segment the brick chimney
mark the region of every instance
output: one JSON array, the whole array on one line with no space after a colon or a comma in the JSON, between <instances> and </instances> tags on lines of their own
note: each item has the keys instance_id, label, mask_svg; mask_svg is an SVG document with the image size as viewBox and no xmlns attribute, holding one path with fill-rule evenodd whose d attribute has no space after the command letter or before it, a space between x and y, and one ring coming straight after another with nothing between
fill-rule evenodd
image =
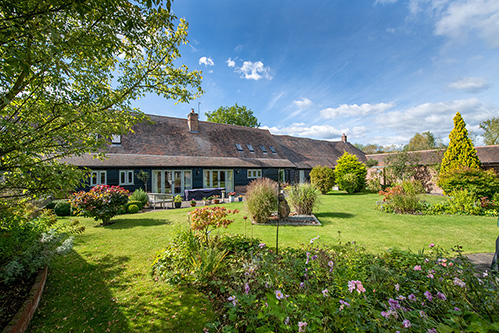
<instances>
[{"instance_id":1,"label":"brick chimney","mask_svg":"<svg viewBox=\"0 0 499 333\"><path fill-rule=\"evenodd\" d=\"M191 111L188 115L188 125L190 132L195 133L197 133L199 127L198 114L194 112L194 109L191 109Z\"/></svg>"},{"instance_id":2,"label":"brick chimney","mask_svg":"<svg viewBox=\"0 0 499 333\"><path fill-rule=\"evenodd\" d=\"M345 134L344 132L341 138L342 143L343 142L347 142L347 136Z\"/></svg>"}]
</instances>

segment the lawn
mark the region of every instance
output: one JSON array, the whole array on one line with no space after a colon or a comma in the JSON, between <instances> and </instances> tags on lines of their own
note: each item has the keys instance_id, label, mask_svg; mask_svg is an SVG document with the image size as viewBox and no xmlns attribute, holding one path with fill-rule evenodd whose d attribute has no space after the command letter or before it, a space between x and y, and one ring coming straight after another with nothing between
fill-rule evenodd
<instances>
[{"instance_id":1,"label":"lawn","mask_svg":"<svg viewBox=\"0 0 499 333\"><path fill-rule=\"evenodd\" d=\"M201 332L205 323L214 319L208 298L193 289L173 287L151 280L150 267L155 255L167 242L172 231L179 225L188 226L187 209L178 209L119 216L112 220L113 224L107 227L95 227L96 223L90 219L79 219L88 229L81 235L76 236L74 250L70 255L57 259L51 267L45 292L29 331L73 331L77 332L108 331L113 332L142 331ZM467 253L493 252L498 230L496 224L497 218L469 216L420 216L387 214L374 210L375 202L381 198L376 194L347 195L338 192L321 197L321 204L315 213L323 226L305 226L301 227L279 226L279 246L297 247L320 235L320 241L327 244L354 241L366 247L369 251L378 252L395 246L416 251L435 243L447 249L459 243ZM225 232L252 235L271 246L275 246L276 228L272 226L253 226L248 222L244 224L243 216L247 215L243 203L233 203L224 205L231 209L238 208L241 212L235 216L235 221ZM433 201L443 200L439 197L429 197Z\"/></svg>"}]
</instances>

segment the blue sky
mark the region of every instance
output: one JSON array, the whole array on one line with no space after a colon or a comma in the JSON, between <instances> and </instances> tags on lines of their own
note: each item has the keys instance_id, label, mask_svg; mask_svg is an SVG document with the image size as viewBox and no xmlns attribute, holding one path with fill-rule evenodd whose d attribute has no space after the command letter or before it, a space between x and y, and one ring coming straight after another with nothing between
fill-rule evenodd
<instances>
[{"instance_id":1,"label":"blue sky","mask_svg":"<svg viewBox=\"0 0 499 333\"><path fill-rule=\"evenodd\" d=\"M184 118L192 108L200 112L200 120L206 120L205 112L212 111L221 106L244 105L251 109L262 125L273 133L338 141L343 132L351 143L390 145L406 144L416 132L430 131L447 143L453 117L459 110L473 135L477 135L477 145L482 143L479 126L481 121L499 116L499 0L350 0L224 1L178 0L173 3L174 14L189 21L189 44L182 47L180 61L191 69L202 70L204 95L188 104L177 104L150 94L133 104L146 113Z\"/></svg>"}]
</instances>

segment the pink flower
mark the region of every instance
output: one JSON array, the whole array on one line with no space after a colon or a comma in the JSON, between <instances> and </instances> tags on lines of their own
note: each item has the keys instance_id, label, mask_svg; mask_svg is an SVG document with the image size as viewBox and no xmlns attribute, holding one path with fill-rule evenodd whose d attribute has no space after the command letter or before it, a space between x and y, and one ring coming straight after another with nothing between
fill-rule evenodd
<instances>
[{"instance_id":1,"label":"pink flower","mask_svg":"<svg viewBox=\"0 0 499 333\"><path fill-rule=\"evenodd\" d=\"M263 248L267 245L264 243L260 243L259 246L261 248Z\"/></svg>"},{"instance_id":2,"label":"pink flower","mask_svg":"<svg viewBox=\"0 0 499 333\"><path fill-rule=\"evenodd\" d=\"M400 286L398 283L394 286L396 291L399 291Z\"/></svg>"},{"instance_id":3,"label":"pink flower","mask_svg":"<svg viewBox=\"0 0 499 333\"><path fill-rule=\"evenodd\" d=\"M237 303L237 298L235 296L231 296L228 298L229 302L230 300L235 307Z\"/></svg>"},{"instance_id":4,"label":"pink flower","mask_svg":"<svg viewBox=\"0 0 499 333\"><path fill-rule=\"evenodd\" d=\"M441 292L439 291L437 294L437 298L441 300L445 300L444 301L446 300L446 296Z\"/></svg>"},{"instance_id":5,"label":"pink flower","mask_svg":"<svg viewBox=\"0 0 499 333\"><path fill-rule=\"evenodd\" d=\"M315 240L319 239L319 236L316 237L311 239L310 241L311 245ZM306 326L306 323L305 324Z\"/></svg>"},{"instance_id":6,"label":"pink flower","mask_svg":"<svg viewBox=\"0 0 499 333\"><path fill-rule=\"evenodd\" d=\"M409 300L411 301L415 301L416 300L416 296L414 294L410 294L408 297Z\"/></svg>"},{"instance_id":7,"label":"pink flower","mask_svg":"<svg viewBox=\"0 0 499 333\"><path fill-rule=\"evenodd\" d=\"M341 300L339 300L339 301L342 306L345 305L349 307L350 307L350 304L348 302Z\"/></svg>"},{"instance_id":8,"label":"pink flower","mask_svg":"<svg viewBox=\"0 0 499 333\"><path fill-rule=\"evenodd\" d=\"M404 328L408 328L412 326L409 320L408 319L404 319L406 320L402 320L404 321L402 322L404 326Z\"/></svg>"},{"instance_id":9,"label":"pink flower","mask_svg":"<svg viewBox=\"0 0 499 333\"><path fill-rule=\"evenodd\" d=\"M352 280L348 282L348 288L349 292L353 292L356 288L358 293L365 292L366 290L363 286L361 282L357 280L358 281Z\"/></svg>"},{"instance_id":10,"label":"pink flower","mask_svg":"<svg viewBox=\"0 0 499 333\"><path fill-rule=\"evenodd\" d=\"M455 286L456 285L459 286L463 288L466 286L466 283L464 282L460 279L456 277L455 277L453 282Z\"/></svg>"},{"instance_id":11,"label":"pink flower","mask_svg":"<svg viewBox=\"0 0 499 333\"><path fill-rule=\"evenodd\" d=\"M322 292L324 297L328 297L329 296L327 287L326 290L325 288Z\"/></svg>"},{"instance_id":12,"label":"pink flower","mask_svg":"<svg viewBox=\"0 0 499 333\"><path fill-rule=\"evenodd\" d=\"M250 290L249 284L247 282L245 285L245 294L248 295Z\"/></svg>"},{"instance_id":13,"label":"pink flower","mask_svg":"<svg viewBox=\"0 0 499 333\"><path fill-rule=\"evenodd\" d=\"M428 247L432 248L436 245L433 243L432 243L428 245L430 246Z\"/></svg>"},{"instance_id":14,"label":"pink flower","mask_svg":"<svg viewBox=\"0 0 499 333\"><path fill-rule=\"evenodd\" d=\"M299 332L305 332L307 324L306 322L298 322L299 330Z\"/></svg>"},{"instance_id":15,"label":"pink flower","mask_svg":"<svg viewBox=\"0 0 499 333\"><path fill-rule=\"evenodd\" d=\"M417 271L421 271L421 266L420 265L416 265L415 267L414 265L414 270Z\"/></svg>"},{"instance_id":16,"label":"pink flower","mask_svg":"<svg viewBox=\"0 0 499 333\"><path fill-rule=\"evenodd\" d=\"M424 293L425 297L429 300L427 301L432 301L433 298L430 292L428 291L427 291Z\"/></svg>"}]
</instances>

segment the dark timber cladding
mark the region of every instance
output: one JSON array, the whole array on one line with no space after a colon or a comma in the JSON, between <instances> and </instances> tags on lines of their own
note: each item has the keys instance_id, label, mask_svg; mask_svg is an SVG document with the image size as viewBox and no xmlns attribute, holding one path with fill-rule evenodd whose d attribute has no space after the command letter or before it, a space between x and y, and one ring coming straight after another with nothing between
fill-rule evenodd
<instances>
[{"instance_id":1,"label":"dark timber cladding","mask_svg":"<svg viewBox=\"0 0 499 333\"><path fill-rule=\"evenodd\" d=\"M357 156L362 163L366 161L365 154L346 141L345 135L341 141L335 142L287 136L274 136L267 129L252 128L199 121L197 113L191 112L186 119L149 115L151 121L135 125L132 132L122 136L119 144L110 144L106 152L107 160L94 159L92 154L64 159L66 162L93 170L108 170L107 185L119 185L113 183L117 175L126 171L128 176L132 170L135 174L140 170L151 172L165 171L154 179L154 187L162 188L170 186L168 170L182 172L175 177L185 177L184 181L189 183L192 188L205 187L217 177L233 177L234 186L246 185L253 179L260 176L289 182L307 181L310 170L318 164L334 168L337 160L346 151ZM140 186L141 182L134 178L133 186ZM216 170L230 170L223 174L216 174ZM178 188L184 188L184 183Z\"/></svg>"}]
</instances>

